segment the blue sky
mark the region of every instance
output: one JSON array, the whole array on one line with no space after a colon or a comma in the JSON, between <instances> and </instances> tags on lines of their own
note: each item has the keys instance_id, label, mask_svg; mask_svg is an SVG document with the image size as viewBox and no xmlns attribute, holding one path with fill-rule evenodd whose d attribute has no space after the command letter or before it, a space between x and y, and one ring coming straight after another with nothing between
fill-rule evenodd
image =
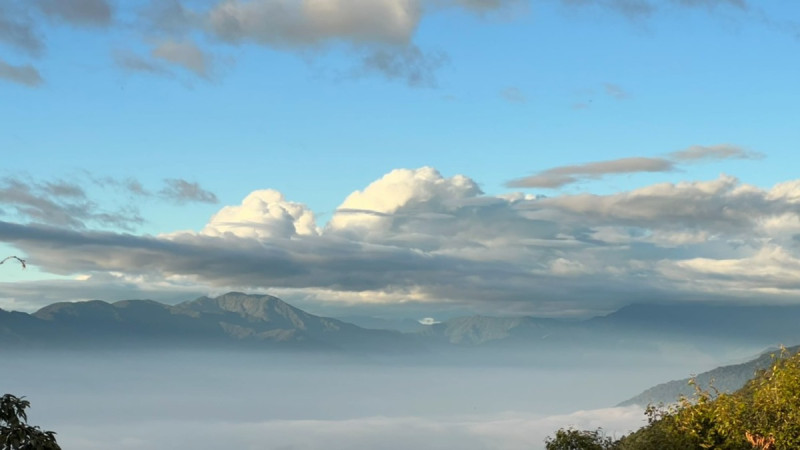
<instances>
[{"instance_id":1,"label":"blue sky","mask_svg":"<svg viewBox=\"0 0 800 450\"><path fill-rule=\"evenodd\" d=\"M800 69L800 6L785 1L703 0L200 0L196 1L14 0L0 4L0 177L0 248L31 262L25 273L4 265L0 307L29 310L56 299L151 297L167 301L229 289L272 292L315 310L350 308L388 315L450 310L553 315L590 314L639 300L788 302L796 297L793 268L800 270L797 178L800 106L796 95ZM217 257L238 261L218 268Z\"/></svg>"}]
</instances>

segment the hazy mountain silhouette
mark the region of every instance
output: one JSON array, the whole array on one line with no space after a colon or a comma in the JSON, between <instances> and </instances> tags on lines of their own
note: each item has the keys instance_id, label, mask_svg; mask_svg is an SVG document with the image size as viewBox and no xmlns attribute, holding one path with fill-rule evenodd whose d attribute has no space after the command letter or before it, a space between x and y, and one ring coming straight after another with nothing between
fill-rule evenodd
<instances>
[{"instance_id":1,"label":"hazy mountain silhouette","mask_svg":"<svg viewBox=\"0 0 800 450\"><path fill-rule=\"evenodd\" d=\"M746 382L753 378L758 370L767 369L772 365L774 358L780 355L780 349L770 349L753 359L744 363L722 366L699 374L694 378L699 387L706 390L712 386L721 392L732 393L744 386ZM618 406L640 405L645 406L652 404L656 405L660 403L667 404L676 402L680 395L691 398L695 390L689 383L690 378L685 378L656 385L625 401L621 402ZM800 351L800 345L785 349L788 353L793 354Z\"/></svg>"},{"instance_id":2,"label":"hazy mountain silhouette","mask_svg":"<svg viewBox=\"0 0 800 450\"><path fill-rule=\"evenodd\" d=\"M697 336L720 336L740 338L749 340L758 339L785 341L795 341L800 339L800 330L796 325L800 320L800 306L742 305L707 304L636 304L624 307L617 311L606 316L590 319L591 324L602 326L620 327L652 333L682 333Z\"/></svg>"},{"instance_id":3,"label":"hazy mountain silhouette","mask_svg":"<svg viewBox=\"0 0 800 450\"><path fill-rule=\"evenodd\" d=\"M631 305L605 316L584 320L568 320L527 317L499 317L477 316L457 318L432 325L422 326L411 332L363 328L344 321L315 315L296 308L276 297L233 292L214 298L204 297L171 306L148 300L129 300L112 303L97 300L77 303L55 303L30 314L0 310L0 342L3 346L59 348L118 347L220 347L250 349L255 348L365 351L379 353L399 353L435 350L441 354L446 351L467 355L472 348L486 349L488 353L504 350L528 354L532 360L540 355L569 354L568 350L601 350L619 353L624 350L655 351L664 343L687 343L707 353L730 347L738 342L761 348L780 344L791 345L800 343L800 306L773 306L755 307L720 305Z\"/></svg>"},{"instance_id":4,"label":"hazy mountain silhouette","mask_svg":"<svg viewBox=\"0 0 800 450\"><path fill-rule=\"evenodd\" d=\"M275 297L264 295L247 295L240 293L230 293L214 298L203 297L174 306L165 305L151 300L129 300L112 303L97 300L84 302L51 304L32 314L0 311L0 340L22 346L71 347L147 347L194 346L217 347L351 350L408 351L418 348L418 344L400 333L382 330L368 330L338 320L316 316L295 308Z\"/></svg>"}]
</instances>

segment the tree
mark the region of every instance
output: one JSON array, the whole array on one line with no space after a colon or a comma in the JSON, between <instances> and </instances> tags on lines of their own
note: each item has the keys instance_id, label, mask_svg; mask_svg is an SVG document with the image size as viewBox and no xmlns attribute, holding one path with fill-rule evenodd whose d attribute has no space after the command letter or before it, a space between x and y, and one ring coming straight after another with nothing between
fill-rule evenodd
<instances>
[{"instance_id":1,"label":"tree","mask_svg":"<svg viewBox=\"0 0 800 450\"><path fill-rule=\"evenodd\" d=\"M559 429L554 438L548 437L545 442L546 446L546 450L609 450L613 449L614 441L609 437L605 436L601 428L592 431L586 430L578 430L571 428L566 429Z\"/></svg>"},{"instance_id":2,"label":"tree","mask_svg":"<svg viewBox=\"0 0 800 450\"><path fill-rule=\"evenodd\" d=\"M675 406L649 406L646 411L648 425L616 441L612 442L597 431L557 430L555 438L546 438L547 450L746 450L795 450L800 448L800 353L790 356L784 349L769 369L761 371L741 389L732 394L722 393L715 389L703 390L692 380L696 392L693 397L681 397Z\"/></svg>"},{"instance_id":3,"label":"tree","mask_svg":"<svg viewBox=\"0 0 800 450\"><path fill-rule=\"evenodd\" d=\"M0 450L62 450L56 441L55 432L42 430L37 426L32 426L27 423L27 415L25 411L31 404L22 397L18 397L6 393L0 400Z\"/></svg>"}]
</instances>

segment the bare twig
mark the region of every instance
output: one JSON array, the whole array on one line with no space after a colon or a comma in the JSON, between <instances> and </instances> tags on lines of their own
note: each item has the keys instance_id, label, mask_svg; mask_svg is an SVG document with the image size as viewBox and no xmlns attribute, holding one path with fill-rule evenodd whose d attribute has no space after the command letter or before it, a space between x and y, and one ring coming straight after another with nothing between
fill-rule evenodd
<instances>
[{"instance_id":1,"label":"bare twig","mask_svg":"<svg viewBox=\"0 0 800 450\"><path fill-rule=\"evenodd\" d=\"M27 261L16 256L9 256L0 261L0 265L4 263L8 260L10 259L14 259L18 260L21 264L23 269L25 269L27 267L26 262Z\"/></svg>"}]
</instances>

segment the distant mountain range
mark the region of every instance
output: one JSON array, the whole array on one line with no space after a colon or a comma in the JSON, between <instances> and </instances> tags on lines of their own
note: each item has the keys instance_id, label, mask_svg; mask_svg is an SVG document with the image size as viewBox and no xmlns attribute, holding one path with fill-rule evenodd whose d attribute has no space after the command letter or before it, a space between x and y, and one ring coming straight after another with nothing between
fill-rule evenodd
<instances>
[{"instance_id":1,"label":"distant mountain range","mask_svg":"<svg viewBox=\"0 0 800 450\"><path fill-rule=\"evenodd\" d=\"M127 347L147 347L152 348L182 346L291 349L338 350L411 351L419 347L418 343L398 332L366 329L334 319L316 316L296 308L275 297L266 295L249 295L233 292L214 298L205 297L171 306L148 300L131 300L109 303L97 300L85 302L52 304L32 314L0 310L0 340L4 346L62 348Z\"/></svg>"},{"instance_id":2,"label":"distant mountain range","mask_svg":"<svg viewBox=\"0 0 800 450\"><path fill-rule=\"evenodd\" d=\"M542 355L560 355L566 360L579 351L656 351L665 343L686 343L710 353L737 345L746 345L750 348L800 344L800 306L755 307L720 305L632 305L605 316L584 320L475 316L458 318L431 325L416 324L409 320L392 321L355 317L360 326L341 320L313 315L290 305L276 297L232 292L215 298L203 297L172 306L149 300L129 300L112 303L97 300L77 303L55 303L30 314L0 310L0 348L48 348L143 347L147 348L182 347L338 351L389 354L443 353L466 354L483 349L489 355L513 353L515 358L524 354L531 361Z\"/></svg>"}]
</instances>

